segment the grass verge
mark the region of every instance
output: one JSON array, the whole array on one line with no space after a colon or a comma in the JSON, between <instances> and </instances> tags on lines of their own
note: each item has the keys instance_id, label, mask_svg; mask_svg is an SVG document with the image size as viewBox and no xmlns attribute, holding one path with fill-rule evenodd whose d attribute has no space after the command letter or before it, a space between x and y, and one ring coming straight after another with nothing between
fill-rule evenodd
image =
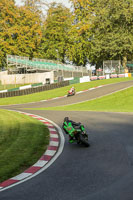
<instances>
[{"instance_id":1,"label":"grass verge","mask_svg":"<svg viewBox=\"0 0 133 200\"><path fill-rule=\"evenodd\" d=\"M5 98L1 98L0 101L0 105L4 105L19 104L34 102L40 101L42 100L46 100L48 99L57 97L66 95L71 86L70 84L69 86L68 86L61 88L50 90L42 92L32 94L28 95L13 97ZM105 85L115 83L127 81L133 80L133 77L129 78L119 78L104 80L93 81L84 83L73 84L77 92L80 91L84 90L101 85Z\"/></svg>"},{"instance_id":2,"label":"grass verge","mask_svg":"<svg viewBox=\"0 0 133 200\"><path fill-rule=\"evenodd\" d=\"M97 111L114 112L133 112L133 87L117 92L116 93L92 100L76 104L63 106L57 107L39 108L35 110L51 110L74 111Z\"/></svg>"},{"instance_id":3,"label":"grass verge","mask_svg":"<svg viewBox=\"0 0 133 200\"><path fill-rule=\"evenodd\" d=\"M0 164L0 182L1 182L19 174L32 165L38 160L45 151L49 142L49 132L46 126L45 126L39 121L28 116L18 113L10 111L2 110L0 110Z\"/></svg>"}]
</instances>

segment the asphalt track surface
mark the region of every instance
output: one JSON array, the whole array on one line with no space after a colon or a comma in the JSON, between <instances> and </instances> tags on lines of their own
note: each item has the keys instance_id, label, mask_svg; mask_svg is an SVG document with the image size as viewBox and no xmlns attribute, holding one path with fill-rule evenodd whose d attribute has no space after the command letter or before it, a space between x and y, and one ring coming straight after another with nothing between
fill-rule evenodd
<instances>
[{"instance_id":1,"label":"asphalt track surface","mask_svg":"<svg viewBox=\"0 0 133 200\"><path fill-rule=\"evenodd\" d=\"M88 148L75 144L69 144L67 136L65 134L65 143L63 152L51 166L39 175L23 183L4 191L0 192L0 200L74 200L133 200L133 113L123 113L87 112L82 112L74 111L70 112L58 111L51 111L27 110L25 111L42 116L54 121L57 125L62 126L63 118L67 116L76 121L80 121L84 124L89 135L90 147ZM43 107L64 105L98 97L133 85L133 81L110 85L90 91L68 98L62 98L58 100L51 100L51 101L14 106L0 107L7 109L14 109L24 111L23 108L28 107Z\"/></svg>"}]
</instances>

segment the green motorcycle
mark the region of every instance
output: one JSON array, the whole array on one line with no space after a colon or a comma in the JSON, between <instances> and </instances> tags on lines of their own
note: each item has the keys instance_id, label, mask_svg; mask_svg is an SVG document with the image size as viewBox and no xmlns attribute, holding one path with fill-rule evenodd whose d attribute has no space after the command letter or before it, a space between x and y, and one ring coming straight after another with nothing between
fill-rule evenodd
<instances>
[{"instance_id":1,"label":"green motorcycle","mask_svg":"<svg viewBox=\"0 0 133 200\"><path fill-rule=\"evenodd\" d=\"M88 136L83 125L73 127L71 122L68 123L64 122L64 128L71 137L73 137L74 141L78 142L76 143L78 144L82 144L87 147L88 147L90 146L88 140Z\"/></svg>"}]
</instances>

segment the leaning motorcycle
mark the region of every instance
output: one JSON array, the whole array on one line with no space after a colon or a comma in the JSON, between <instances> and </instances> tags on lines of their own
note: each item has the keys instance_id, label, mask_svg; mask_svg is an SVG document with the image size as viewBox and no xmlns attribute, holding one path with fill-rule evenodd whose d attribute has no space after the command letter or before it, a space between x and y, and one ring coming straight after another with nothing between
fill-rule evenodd
<instances>
[{"instance_id":1,"label":"leaning motorcycle","mask_svg":"<svg viewBox=\"0 0 133 200\"><path fill-rule=\"evenodd\" d=\"M86 147L89 147L90 145L88 141L88 136L83 125L78 126L80 127L71 127L73 126L69 127L68 128L68 132L72 137L73 135L74 140L78 143L76 144L82 144Z\"/></svg>"},{"instance_id":2,"label":"leaning motorcycle","mask_svg":"<svg viewBox=\"0 0 133 200\"><path fill-rule=\"evenodd\" d=\"M72 91L68 91L67 96L67 97L75 95L75 91L71 92Z\"/></svg>"}]
</instances>

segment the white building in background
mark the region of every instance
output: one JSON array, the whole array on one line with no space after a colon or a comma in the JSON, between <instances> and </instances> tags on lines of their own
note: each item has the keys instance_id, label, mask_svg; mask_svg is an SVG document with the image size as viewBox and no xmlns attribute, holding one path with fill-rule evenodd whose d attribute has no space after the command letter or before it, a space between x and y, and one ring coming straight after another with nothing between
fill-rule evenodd
<instances>
[{"instance_id":1,"label":"white building in background","mask_svg":"<svg viewBox=\"0 0 133 200\"><path fill-rule=\"evenodd\" d=\"M95 70L96 69L95 65L91 65L89 62L86 66L87 69L90 70Z\"/></svg>"}]
</instances>

